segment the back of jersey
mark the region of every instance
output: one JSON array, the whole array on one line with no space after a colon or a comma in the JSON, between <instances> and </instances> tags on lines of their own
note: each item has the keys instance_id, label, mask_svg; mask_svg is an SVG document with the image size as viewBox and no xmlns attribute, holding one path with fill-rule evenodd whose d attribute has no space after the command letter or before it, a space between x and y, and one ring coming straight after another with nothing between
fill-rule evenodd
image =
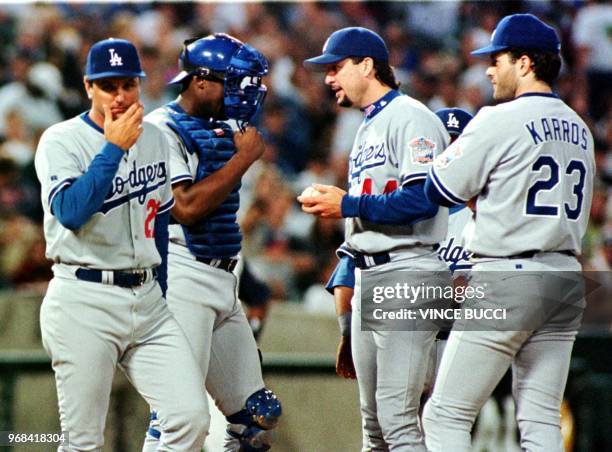
<instances>
[{"instance_id":1,"label":"back of jersey","mask_svg":"<svg viewBox=\"0 0 612 452\"><path fill-rule=\"evenodd\" d=\"M587 229L595 168L593 138L586 125L576 113L554 95L544 94L526 94L510 102L493 107L484 108L466 128L461 136L435 163L433 175L446 191L446 195L456 202L465 201L479 193L475 218L468 226L464 236L466 249L476 254L488 256L508 256L530 251L569 251L580 255L582 237Z\"/></svg>"}]
</instances>

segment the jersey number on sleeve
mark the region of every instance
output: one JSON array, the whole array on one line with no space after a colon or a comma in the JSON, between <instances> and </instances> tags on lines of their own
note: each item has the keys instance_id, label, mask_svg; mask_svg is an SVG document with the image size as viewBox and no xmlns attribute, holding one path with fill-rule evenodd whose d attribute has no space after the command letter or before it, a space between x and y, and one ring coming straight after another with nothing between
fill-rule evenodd
<instances>
[{"instance_id":1,"label":"jersey number on sleeve","mask_svg":"<svg viewBox=\"0 0 612 452\"><path fill-rule=\"evenodd\" d=\"M552 156L545 155L538 158L532 167L532 171L540 173L544 167L548 167L551 175L546 179L539 179L530 187L527 193L526 208L527 215L548 216L558 216L560 206L536 204L536 198L539 191L549 191L554 189L559 182L560 178L560 169L559 165ZM571 160L564 171L564 175L568 176L572 176L574 172L578 172L579 176L578 181L574 184L572 193L575 197L575 208L572 208L571 203L563 203L564 210L568 219L572 220L576 220L580 217L584 195L583 193L587 169L585 165L581 160Z\"/></svg>"},{"instance_id":2,"label":"jersey number on sleeve","mask_svg":"<svg viewBox=\"0 0 612 452\"><path fill-rule=\"evenodd\" d=\"M391 179L387 181L387 182L383 191L383 194L387 194L392 192L397 189L399 183L395 180ZM372 195L372 183L373 182L371 178L366 178L363 183L362 194Z\"/></svg>"},{"instance_id":3,"label":"jersey number on sleeve","mask_svg":"<svg viewBox=\"0 0 612 452\"><path fill-rule=\"evenodd\" d=\"M160 202L153 199L149 199L147 206L147 214L144 225L144 230L146 238L154 238L154 220L161 204Z\"/></svg>"}]
</instances>

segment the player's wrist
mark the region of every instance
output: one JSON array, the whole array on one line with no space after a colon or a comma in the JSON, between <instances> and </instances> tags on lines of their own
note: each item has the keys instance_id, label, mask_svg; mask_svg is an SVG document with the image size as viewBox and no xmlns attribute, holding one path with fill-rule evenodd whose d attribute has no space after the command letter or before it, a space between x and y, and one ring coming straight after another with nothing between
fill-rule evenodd
<instances>
[{"instance_id":1,"label":"player's wrist","mask_svg":"<svg viewBox=\"0 0 612 452\"><path fill-rule=\"evenodd\" d=\"M351 335L352 310L346 312L337 316L340 330L341 337L350 337Z\"/></svg>"},{"instance_id":2,"label":"player's wrist","mask_svg":"<svg viewBox=\"0 0 612 452\"><path fill-rule=\"evenodd\" d=\"M258 158L246 152L242 152L238 151L229 161L233 161L238 168L239 171L245 172Z\"/></svg>"}]
</instances>

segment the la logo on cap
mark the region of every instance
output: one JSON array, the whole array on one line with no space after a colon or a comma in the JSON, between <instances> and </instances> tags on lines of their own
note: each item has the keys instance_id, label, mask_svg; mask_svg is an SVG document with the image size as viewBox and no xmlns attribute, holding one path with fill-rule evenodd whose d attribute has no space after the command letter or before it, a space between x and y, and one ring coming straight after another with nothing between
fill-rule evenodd
<instances>
[{"instance_id":1,"label":"la logo on cap","mask_svg":"<svg viewBox=\"0 0 612 452\"><path fill-rule=\"evenodd\" d=\"M447 127L452 128L459 128L460 124L458 119L455 117L454 113L450 112L448 118L447 123Z\"/></svg>"},{"instance_id":2,"label":"la logo on cap","mask_svg":"<svg viewBox=\"0 0 612 452\"><path fill-rule=\"evenodd\" d=\"M115 49L113 48L109 48L110 58L109 62L111 66L115 67L116 66L123 66L122 59L116 52L115 54Z\"/></svg>"}]
</instances>

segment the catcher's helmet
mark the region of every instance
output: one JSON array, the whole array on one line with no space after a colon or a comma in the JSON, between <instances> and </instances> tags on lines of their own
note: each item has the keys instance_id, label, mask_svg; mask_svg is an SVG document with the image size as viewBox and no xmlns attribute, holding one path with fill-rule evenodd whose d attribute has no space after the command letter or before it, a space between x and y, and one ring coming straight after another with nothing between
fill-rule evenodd
<instances>
[{"instance_id":1,"label":"catcher's helmet","mask_svg":"<svg viewBox=\"0 0 612 452\"><path fill-rule=\"evenodd\" d=\"M86 63L85 76L91 81L103 78L120 77L145 77L145 73L142 70L138 54L135 46L129 40L109 38L95 43L89 50Z\"/></svg>"},{"instance_id":2,"label":"catcher's helmet","mask_svg":"<svg viewBox=\"0 0 612 452\"><path fill-rule=\"evenodd\" d=\"M169 83L173 84L180 83L188 77L194 75L224 83L224 110L227 117L238 121L239 125L249 122L262 105L267 91L266 86L262 83L262 79L268 72L268 62L262 54L252 47L224 33L219 33L199 39L192 39L185 41L184 46L179 58L179 66L181 70Z\"/></svg>"}]
</instances>

